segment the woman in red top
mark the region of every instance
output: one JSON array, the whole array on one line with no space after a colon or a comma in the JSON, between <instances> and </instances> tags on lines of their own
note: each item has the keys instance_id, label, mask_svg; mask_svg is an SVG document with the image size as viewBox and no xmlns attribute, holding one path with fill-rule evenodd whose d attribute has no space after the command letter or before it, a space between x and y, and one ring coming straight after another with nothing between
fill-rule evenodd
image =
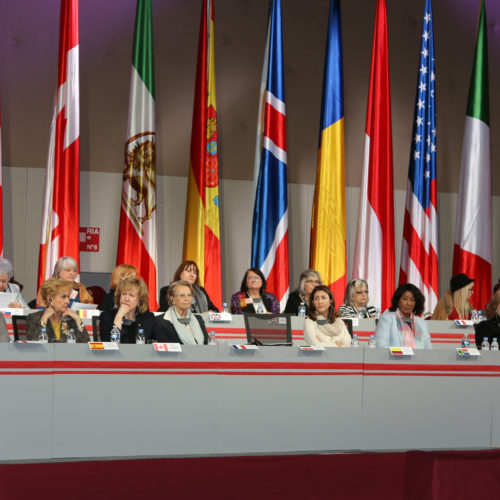
<instances>
[{"instance_id":1,"label":"woman in red top","mask_svg":"<svg viewBox=\"0 0 500 500\"><path fill-rule=\"evenodd\" d=\"M450 281L450 290L445 293L438 302L431 319L436 320L443 320L470 319L473 307L470 301L473 291L474 280L470 278L465 274L461 273L452 277Z\"/></svg>"}]
</instances>

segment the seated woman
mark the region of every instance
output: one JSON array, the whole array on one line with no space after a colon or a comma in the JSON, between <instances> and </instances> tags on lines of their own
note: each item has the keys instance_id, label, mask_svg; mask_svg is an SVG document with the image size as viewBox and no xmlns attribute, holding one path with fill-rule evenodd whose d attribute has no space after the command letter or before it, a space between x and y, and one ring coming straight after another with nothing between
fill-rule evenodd
<instances>
[{"instance_id":1,"label":"seated woman","mask_svg":"<svg viewBox=\"0 0 500 500\"><path fill-rule=\"evenodd\" d=\"M284 313L287 313L297 315L299 307L304 302L307 311L309 304L310 296L315 287L322 284L320 275L316 270L308 269L301 273L297 289L290 293L285 308Z\"/></svg>"},{"instance_id":2,"label":"seated woman","mask_svg":"<svg viewBox=\"0 0 500 500\"><path fill-rule=\"evenodd\" d=\"M78 265L75 259L68 256L59 258L54 267L53 278L69 281L73 283L72 289L70 295L70 308L73 302L81 303L92 304L93 300L91 296L84 285L75 281L79 274ZM43 307L43 302L40 291L37 293L36 308Z\"/></svg>"},{"instance_id":3,"label":"seated woman","mask_svg":"<svg viewBox=\"0 0 500 500\"><path fill-rule=\"evenodd\" d=\"M438 302L432 316L431 320L451 320L462 319L469 320L473 309L474 309L470 301L473 291L474 280L470 278L465 274L461 273L452 277L450 281L450 290L445 292Z\"/></svg>"},{"instance_id":4,"label":"seated woman","mask_svg":"<svg viewBox=\"0 0 500 500\"><path fill-rule=\"evenodd\" d=\"M82 343L88 342L90 339L82 321L76 312L69 308L70 300L70 295L73 289L73 282L62 280L54 278L50 278L42 283L40 290L42 305L45 309L38 311L27 316L27 340L38 340L42 328L45 328L49 342L55 342L66 343L70 331L73 330L77 342Z\"/></svg>"},{"instance_id":5,"label":"seated woman","mask_svg":"<svg viewBox=\"0 0 500 500\"><path fill-rule=\"evenodd\" d=\"M368 291L368 285L366 281L361 279L354 279L349 282L346 288L344 300L344 304L339 307L338 312L342 318L353 318L357 317L372 318L377 316L377 311L375 307L368 305L369 296Z\"/></svg>"},{"instance_id":6,"label":"seated woman","mask_svg":"<svg viewBox=\"0 0 500 500\"><path fill-rule=\"evenodd\" d=\"M119 283L123 280L129 278L135 278L137 274L137 268L134 266L126 264L121 264L116 266L112 273L111 277L110 286L110 292L106 294L101 303L99 307L100 310L112 310L115 306L115 291Z\"/></svg>"},{"instance_id":7,"label":"seated woman","mask_svg":"<svg viewBox=\"0 0 500 500\"><path fill-rule=\"evenodd\" d=\"M193 313L201 313L209 311L214 312L219 312L219 310L213 303L204 288L200 286L199 279L199 269L197 265L194 261L183 261L179 266L176 271L173 278L173 283L182 280L189 282L192 285L194 294L191 308ZM166 311L169 307L169 301L168 286L161 287L159 301L159 311Z\"/></svg>"},{"instance_id":8,"label":"seated woman","mask_svg":"<svg viewBox=\"0 0 500 500\"><path fill-rule=\"evenodd\" d=\"M143 279L131 278L127 278L118 283L115 293L115 309L102 311L100 315L100 336L102 341L111 341L111 331L114 325L120 330L120 343L124 343L135 344L139 329L143 330L145 340L151 339L154 321L154 314L148 311L148 289Z\"/></svg>"},{"instance_id":9,"label":"seated woman","mask_svg":"<svg viewBox=\"0 0 500 500\"><path fill-rule=\"evenodd\" d=\"M311 294L308 315L304 323L304 339L307 345L320 345L332 347L346 347L351 345L351 338L344 322L340 317L335 308L335 304L333 295L330 289L324 285L320 285L315 288Z\"/></svg>"},{"instance_id":10,"label":"seated woman","mask_svg":"<svg viewBox=\"0 0 500 500\"><path fill-rule=\"evenodd\" d=\"M194 288L192 284L185 280L181 280L171 283L168 289L168 298L170 306L164 315L155 317L153 334L153 338L158 342L167 342L194 345L208 344L208 335L202 317L192 313L192 303L194 296Z\"/></svg>"},{"instance_id":11,"label":"seated woman","mask_svg":"<svg viewBox=\"0 0 500 500\"><path fill-rule=\"evenodd\" d=\"M378 322L375 332L375 338L377 347L410 347L420 349L432 349L432 346L426 321L419 317L423 312L425 299L423 295L415 285L407 283L399 286L396 290L392 298L392 305L381 317Z\"/></svg>"},{"instance_id":12,"label":"seated woman","mask_svg":"<svg viewBox=\"0 0 500 500\"><path fill-rule=\"evenodd\" d=\"M13 276L13 268L12 263L8 260L0 257L0 292L11 293L16 294L14 301L10 302L8 305L13 308L23 308L28 306L21 293L19 286L15 284L10 282Z\"/></svg>"},{"instance_id":13,"label":"seated woman","mask_svg":"<svg viewBox=\"0 0 500 500\"><path fill-rule=\"evenodd\" d=\"M486 307L486 314L487 320L486 320L474 325L475 331L475 339L477 347L480 347L483 340L486 336L490 345L494 337L498 341L500 341L500 289L495 292L490 301Z\"/></svg>"},{"instance_id":14,"label":"seated woman","mask_svg":"<svg viewBox=\"0 0 500 500\"><path fill-rule=\"evenodd\" d=\"M231 310L233 314L252 313L280 313L280 308L279 303L276 297L271 293L265 291L266 281L264 276L260 269L254 267L247 270L242 281L240 291L232 295L231 302Z\"/></svg>"}]
</instances>

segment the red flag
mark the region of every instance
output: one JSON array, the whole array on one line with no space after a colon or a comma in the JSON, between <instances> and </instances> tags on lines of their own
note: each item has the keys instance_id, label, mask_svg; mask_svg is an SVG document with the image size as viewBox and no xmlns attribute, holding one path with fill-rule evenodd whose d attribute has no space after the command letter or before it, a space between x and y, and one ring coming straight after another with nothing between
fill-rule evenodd
<instances>
[{"instance_id":1,"label":"red flag","mask_svg":"<svg viewBox=\"0 0 500 500\"><path fill-rule=\"evenodd\" d=\"M61 0L60 34L58 68L58 84L51 127L48 158L46 173L42 223L41 241L39 255L38 286L52 275L54 264L62 256L71 256L79 263L79 183L80 179L79 156L79 39L78 16L78 0Z\"/></svg>"},{"instance_id":2,"label":"red flag","mask_svg":"<svg viewBox=\"0 0 500 500\"><path fill-rule=\"evenodd\" d=\"M353 271L353 278L365 279L369 283L371 300L374 306L384 308L389 307L395 286L394 206L393 197L393 170L391 113L386 8L385 0L378 0L375 23L366 124L365 151Z\"/></svg>"}]
</instances>

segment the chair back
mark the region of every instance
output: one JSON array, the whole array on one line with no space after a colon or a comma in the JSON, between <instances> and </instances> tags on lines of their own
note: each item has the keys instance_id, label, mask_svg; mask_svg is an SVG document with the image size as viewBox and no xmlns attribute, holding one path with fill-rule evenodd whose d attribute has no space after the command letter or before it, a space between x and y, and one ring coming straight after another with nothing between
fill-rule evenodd
<instances>
[{"instance_id":1,"label":"chair back","mask_svg":"<svg viewBox=\"0 0 500 500\"><path fill-rule=\"evenodd\" d=\"M250 314L244 313L244 319L248 344L265 345L292 345L291 317L287 314Z\"/></svg>"},{"instance_id":2,"label":"chair back","mask_svg":"<svg viewBox=\"0 0 500 500\"><path fill-rule=\"evenodd\" d=\"M98 342L101 340L100 335L100 317L98 316L93 316L92 319L92 323L93 341Z\"/></svg>"},{"instance_id":3,"label":"chair back","mask_svg":"<svg viewBox=\"0 0 500 500\"><path fill-rule=\"evenodd\" d=\"M12 318L13 332L14 336L14 340L18 341L21 340L27 340L27 317L22 315L13 315Z\"/></svg>"}]
</instances>

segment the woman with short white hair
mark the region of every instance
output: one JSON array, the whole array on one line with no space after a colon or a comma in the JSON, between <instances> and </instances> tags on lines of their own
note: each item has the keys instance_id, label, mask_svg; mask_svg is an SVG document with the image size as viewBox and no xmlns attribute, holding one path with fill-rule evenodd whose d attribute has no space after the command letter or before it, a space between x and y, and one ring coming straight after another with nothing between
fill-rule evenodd
<instances>
[{"instance_id":1,"label":"woman with short white hair","mask_svg":"<svg viewBox=\"0 0 500 500\"><path fill-rule=\"evenodd\" d=\"M302 272L299 278L299 283L296 289L290 293L285 308L284 313L298 315L298 310L303 302L307 312L310 300L310 296L315 287L322 284L321 277L318 271L311 269L307 269Z\"/></svg>"},{"instance_id":2,"label":"woman with short white hair","mask_svg":"<svg viewBox=\"0 0 500 500\"><path fill-rule=\"evenodd\" d=\"M93 298L84 285L76 281L79 274L78 264L75 259L69 256L65 256L58 259L54 267L53 276L51 277L67 281L73 282L73 288L70 294L70 309L73 302L89 304L93 304ZM37 295L36 304L37 308L46 306L39 291Z\"/></svg>"},{"instance_id":3,"label":"woman with short white hair","mask_svg":"<svg viewBox=\"0 0 500 500\"><path fill-rule=\"evenodd\" d=\"M28 307L27 304L22 295L20 289L18 285L10 282L14 274L13 269L12 263L8 259L0 258L0 292L16 294L15 299L7 305L13 308L21 308Z\"/></svg>"},{"instance_id":4,"label":"woman with short white hair","mask_svg":"<svg viewBox=\"0 0 500 500\"><path fill-rule=\"evenodd\" d=\"M342 318L356 318L354 317L371 318L376 317L377 311L375 307L368 305L369 298L368 289L368 285L366 281L362 279L354 279L349 282L346 288L344 300L344 304L338 307L338 312Z\"/></svg>"}]
</instances>

